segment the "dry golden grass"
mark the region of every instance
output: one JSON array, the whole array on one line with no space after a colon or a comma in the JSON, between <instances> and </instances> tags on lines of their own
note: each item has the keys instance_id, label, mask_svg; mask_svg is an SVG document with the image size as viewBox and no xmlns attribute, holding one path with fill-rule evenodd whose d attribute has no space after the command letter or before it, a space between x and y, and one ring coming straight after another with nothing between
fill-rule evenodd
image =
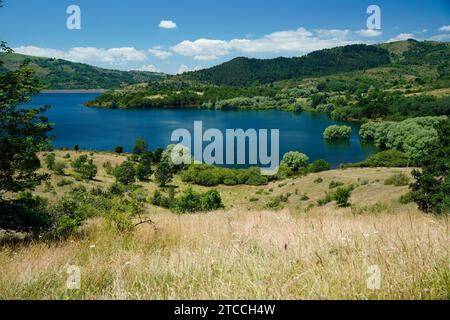
<instances>
[{"instance_id":1,"label":"dry golden grass","mask_svg":"<svg viewBox=\"0 0 450 320\"><path fill-rule=\"evenodd\" d=\"M38 241L0 247L0 299L449 299L450 272L449 263L449 238L448 219L424 214L411 205L399 205L398 198L407 191L407 187L384 186L383 180L397 171L408 172L408 169L352 169L325 172L262 187L218 187L225 200L226 210L212 213L179 216L155 207L149 207L148 213L158 227L157 231L146 225L141 226L132 234L118 234L105 226L101 218L89 221L78 236L63 242L48 242ZM330 180L358 185L351 199L352 207L339 209L332 203L324 207L308 208L327 191ZM81 268L81 290L66 290L67 268L70 264ZM263 209L267 201L277 195L289 192L293 194L282 211L267 211ZM381 286L379 290L368 289L368 267L377 265L381 272ZM96 155L96 161L110 161L117 158L113 155ZM96 184L106 184L111 178L100 172ZM307 193L311 200L305 201L300 199L302 193ZM155 187L151 182L143 185L149 191ZM319 184L313 181L320 176L324 181ZM261 197L258 201L248 201L253 196ZM178 181L174 181L182 189L186 187Z\"/></svg>"}]
</instances>

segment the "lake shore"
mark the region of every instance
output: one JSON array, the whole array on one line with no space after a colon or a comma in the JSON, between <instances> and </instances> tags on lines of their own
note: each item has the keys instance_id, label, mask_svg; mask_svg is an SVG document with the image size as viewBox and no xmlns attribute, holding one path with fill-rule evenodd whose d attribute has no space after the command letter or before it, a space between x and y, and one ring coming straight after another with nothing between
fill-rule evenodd
<instances>
[{"instance_id":1,"label":"lake shore","mask_svg":"<svg viewBox=\"0 0 450 320\"><path fill-rule=\"evenodd\" d=\"M45 90L41 92L43 93L104 93L108 90L104 89L74 89L72 90Z\"/></svg>"}]
</instances>

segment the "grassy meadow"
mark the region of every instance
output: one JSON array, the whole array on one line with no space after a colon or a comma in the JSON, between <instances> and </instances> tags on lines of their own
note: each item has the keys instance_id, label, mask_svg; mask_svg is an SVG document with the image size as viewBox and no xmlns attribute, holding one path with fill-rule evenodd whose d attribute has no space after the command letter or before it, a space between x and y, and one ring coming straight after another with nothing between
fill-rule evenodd
<instances>
[{"instance_id":1,"label":"grassy meadow","mask_svg":"<svg viewBox=\"0 0 450 320\"><path fill-rule=\"evenodd\" d=\"M144 223L132 234L121 234L109 228L100 217L89 220L76 235L65 241L17 240L4 234L0 247L0 299L449 299L450 276L448 219L422 213L413 204L401 205L398 199L409 191L407 186L398 187L385 185L384 180L399 172L410 174L410 169L374 169L334 170L276 182L260 187L243 186L217 187L225 206L225 210L204 214L176 215L167 210L149 205L145 214L154 221L156 228ZM107 160L116 166L127 157L108 153L95 153L94 158L99 170L96 181L76 181L71 170L66 170L66 177L51 176L50 184L40 186L35 193L52 201L75 186L82 184L108 187L115 179L106 174L102 166ZM350 208L338 208L333 202L318 208L317 203L330 188L330 181L354 186ZM81 271L81 290L66 289L67 267L77 265ZM368 284L370 266L377 266L381 273L381 286L377 289L369 289ZM57 151L57 160L71 161L63 157L69 152L71 159L83 152ZM157 185L151 182L139 183L151 196ZM173 183L177 188L177 193L188 187L176 178ZM270 206L274 199L282 195L286 199L275 208ZM71 180L71 185L57 186L62 179ZM194 186L197 191L208 189Z\"/></svg>"}]
</instances>

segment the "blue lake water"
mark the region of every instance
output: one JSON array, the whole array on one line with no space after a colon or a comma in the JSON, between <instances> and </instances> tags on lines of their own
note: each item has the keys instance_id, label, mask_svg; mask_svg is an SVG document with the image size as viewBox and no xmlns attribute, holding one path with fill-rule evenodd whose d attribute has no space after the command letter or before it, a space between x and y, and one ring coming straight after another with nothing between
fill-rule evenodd
<instances>
[{"instance_id":1,"label":"blue lake water","mask_svg":"<svg viewBox=\"0 0 450 320\"><path fill-rule=\"evenodd\" d=\"M306 154L313 160L324 159L336 167L343 163L358 162L377 151L373 145L362 144L358 136L359 125L354 123L337 122L322 114L306 113L295 113L276 111L238 111L178 110L112 110L83 107L84 102L94 99L99 94L87 93L42 93L35 97L28 105L33 106L52 105L46 115L55 125L52 133L55 137L54 143L55 147L72 147L77 143L82 149L91 150L108 151L119 145L123 147L130 152L137 138L143 138L148 141L152 149L159 147L164 148L171 143L171 135L174 130L184 127L193 133L193 127L194 121L203 121L204 130L215 128L220 129L224 134L226 129L280 129L280 155L290 151L299 151ZM326 142L323 138L323 131L331 124L345 124L351 126L353 131L350 141L342 142Z\"/></svg>"}]
</instances>

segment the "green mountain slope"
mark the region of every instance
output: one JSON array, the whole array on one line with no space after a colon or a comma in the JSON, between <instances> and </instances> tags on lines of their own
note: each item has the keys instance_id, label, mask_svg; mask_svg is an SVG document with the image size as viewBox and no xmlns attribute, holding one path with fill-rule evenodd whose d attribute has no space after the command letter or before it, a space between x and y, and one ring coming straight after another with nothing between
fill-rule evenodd
<instances>
[{"instance_id":1,"label":"green mountain slope","mask_svg":"<svg viewBox=\"0 0 450 320\"><path fill-rule=\"evenodd\" d=\"M374 46L360 45L351 45L348 46L322 50L314 52L302 57L267 59L267 60L243 58L237 58L215 67L186 74L185 77L197 80L204 81L219 85L231 85L236 86L257 83L263 84L286 79L311 76L318 76L342 72L367 69L388 64L390 61L389 53L386 49Z\"/></svg>"},{"instance_id":2,"label":"green mountain slope","mask_svg":"<svg viewBox=\"0 0 450 320\"><path fill-rule=\"evenodd\" d=\"M137 71L122 71L105 69L80 63L75 63L59 59L43 58L28 56L14 53L4 56L2 59L4 63L0 68L0 72L17 69L24 61L29 61L31 66L36 70L38 78L50 89L111 89L120 87L122 85L128 85L165 78L165 74Z\"/></svg>"}]
</instances>

